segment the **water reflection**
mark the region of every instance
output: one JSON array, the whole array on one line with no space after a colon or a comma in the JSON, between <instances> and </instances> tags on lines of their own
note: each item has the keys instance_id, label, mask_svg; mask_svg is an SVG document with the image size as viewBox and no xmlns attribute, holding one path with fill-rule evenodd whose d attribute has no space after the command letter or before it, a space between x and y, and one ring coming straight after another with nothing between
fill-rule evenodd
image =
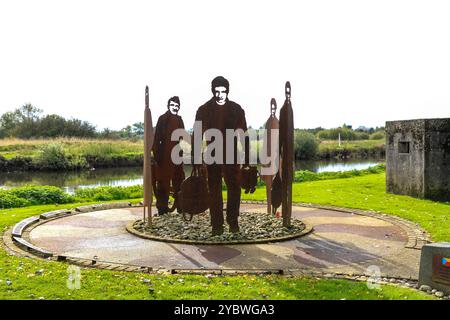
<instances>
[{"instance_id":1,"label":"water reflection","mask_svg":"<svg viewBox=\"0 0 450 320\"><path fill-rule=\"evenodd\" d=\"M51 185L61 187L67 192L72 194L78 188L105 186L129 186L143 183L142 172L142 167L128 167L126 168L115 168L99 169L91 171L69 172L16 172L2 173L0 176L0 187L5 188L28 185ZM295 166L296 170L309 170L314 172L335 171L347 171L355 169L365 169L383 162L382 160L373 160L324 161L296 161ZM185 166L185 172L186 176L190 176L191 166Z\"/></svg>"}]
</instances>

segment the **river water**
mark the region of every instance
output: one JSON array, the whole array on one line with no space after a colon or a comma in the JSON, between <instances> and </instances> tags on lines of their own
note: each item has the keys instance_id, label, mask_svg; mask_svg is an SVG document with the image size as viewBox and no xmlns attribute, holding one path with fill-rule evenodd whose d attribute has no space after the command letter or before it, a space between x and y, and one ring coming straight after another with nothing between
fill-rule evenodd
<instances>
[{"instance_id":1,"label":"river water","mask_svg":"<svg viewBox=\"0 0 450 320\"><path fill-rule=\"evenodd\" d=\"M29 185L49 185L61 187L68 193L72 193L78 188L105 186L129 186L143 183L142 167L128 167L126 168L117 168L99 169L90 171L72 172L18 172L0 173L0 188L8 188ZM361 170L382 163L383 159L357 159L359 160L336 161L326 161L322 160L318 161L295 161L296 170L309 170L314 172L337 171ZM191 170L190 166L185 166L186 176L189 176Z\"/></svg>"}]
</instances>

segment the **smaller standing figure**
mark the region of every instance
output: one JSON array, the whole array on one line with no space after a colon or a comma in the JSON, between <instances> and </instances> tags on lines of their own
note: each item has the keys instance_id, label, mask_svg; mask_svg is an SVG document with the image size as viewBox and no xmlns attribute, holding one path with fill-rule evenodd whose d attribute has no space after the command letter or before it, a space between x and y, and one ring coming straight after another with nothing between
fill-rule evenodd
<instances>
[{"instance_id":1,"label":"smaller standing figure","mask_svg":"<svg viewBox=\"0 0 450 320\"><path fill-rule=\"evenodd\" d=\"M168 111L159 117L155 130L155 134L153 147L153 151L155 163L153 167L154 171L154 185L156 201L156 206L160 215L171 212L177 208L177 195L180 190L180 186L185 177L183 168L183 164L174 164L171 158L171 154L173 149L180 141L171 141L171 136L174 130L179 129L184 129L184 124L182 119L178 114L180 107L180 101L179 97L175 96L169 99L167 107ZM174 203L172 208L168 207L169 196L171 192L174 198Z\"/></svg>"},{"instance_id":2,"label":"smaller standing figure","mask_svg":"<svg viewBox=\"0 0 450 320\"><path fill-rule=\"evenodd\" d=\"M264 137L263 144L263 149L264 153L268 158L273 160L274 156L272 153L276 151L271 149L272 143L272 137L278 141L279 120L276 116L276 112L277 108L276 100L272 97L270 105L270 115L265 125L266 133ZM267 213L273 213L272 201L271 192L273 179L276 172L274 174L268 175L261 175L261 179L265 182L266 186L267 208ZM275 163L271 162L262 166L264 167L273 167L278 168L278 161L279 163L278 154L275 157Z\"/></svg>"},{"instance_id":3,"label":"smaller standing figure","mask_svg":"<svg viewBox=\"0 0 450 320\"><path fill-rule=\"evenodd\" d=\"M293 111L291 103L291 87L289 81L285 83L285 101L280 111L280 118L279 125L280 129L279 138L279 143L281 163L281 183L282 205L283 227L291 227L292 197L292 189L294 165L294 134Z\"/></svg>"}]
</instances>

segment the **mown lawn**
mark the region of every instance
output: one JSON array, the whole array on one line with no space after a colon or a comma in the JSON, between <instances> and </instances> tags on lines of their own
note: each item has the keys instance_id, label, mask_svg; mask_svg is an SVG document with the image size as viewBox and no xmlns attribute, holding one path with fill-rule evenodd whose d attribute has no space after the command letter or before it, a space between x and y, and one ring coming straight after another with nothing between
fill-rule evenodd
<instances>
[{"instance_id":1,"label":"mown lawn","mask_svg":"<svg viewBox=\"0 0 450 320\"><path fill-rule=\"evenodd\" d=\"M380 290L369 290L365 282L355 282L344 280L319 279L308 277L286 278L282 276L224 276L208 278L200 275L151 275L88 269L81 269L81 288L76 290L70 290L67 286L68 275L67 264L10 256L1 248L0 253L0 299L184 299L432 299L434 298L414 290L387 285L381 286ZM318 181L294 184L294 201L309 202L384 211L403 216L412 220L419 219L435 238L448 238L448 220L443 218L450 212L450 205L383 194L384 174L374 174L366 176L344 179ZM42 205L23 208L0 210L0 228L3 230L26 217L64 206ZM253 195L242 195L248 199L263 199L265 190L260 187ZM74 207L81 204L70 204L63 207ZM438 225L433 224L438 221L442 222Z\"/></svg>"}]
</instances>

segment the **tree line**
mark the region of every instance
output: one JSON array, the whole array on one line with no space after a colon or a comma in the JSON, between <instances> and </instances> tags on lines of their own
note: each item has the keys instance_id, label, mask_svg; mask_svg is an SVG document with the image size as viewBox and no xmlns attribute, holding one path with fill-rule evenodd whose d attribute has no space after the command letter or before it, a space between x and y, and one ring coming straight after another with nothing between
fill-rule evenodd
<instances>
[{"instance_id":1,"label":"tree line","mask_svg":"<svg viewBox=\"0 0 450 320\"><path fill-rule=\"evenodd\" d=\"M112 130L108 128L98 131L95 126L89 122L74 118L68 119L56 114L52 114L44 115L42 110L30 104L26 104L21 107L5 113L0 116L0 138L19 138L23 139L38 138L72 137L85 138L114 139L142 139L144 131L143 123L139 122L128 126L120 130Z\"/></svg>"}]
</instances>

